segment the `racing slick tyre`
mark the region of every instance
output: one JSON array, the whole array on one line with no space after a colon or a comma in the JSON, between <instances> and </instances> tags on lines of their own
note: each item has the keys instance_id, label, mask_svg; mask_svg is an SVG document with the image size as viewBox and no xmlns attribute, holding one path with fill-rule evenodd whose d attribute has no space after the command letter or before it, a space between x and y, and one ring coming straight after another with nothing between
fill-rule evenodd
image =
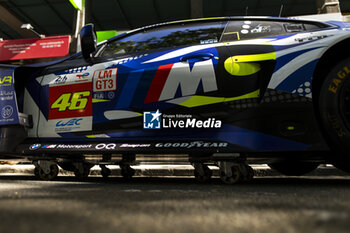
<instances>
[{"instance_id":1,"label":"racing slick tyre","mask_svg":"<svg viewBox=\"0 0 350 233\"><path fill-rule=\"evenodd\" d=\"M56 178L59 172L59 169L57 165L55 164L54 164L50 166L50 172L46 174L42 168L40 167L34 169L34 173L36 177L42 180L52 180Z\"/></svg>"},{"instance_id":2,"label":"racing slick tyre","mask_svg":"<svg viewBox=\"0 0 350 233\"><path fill-rule=\"evenodd\" d=\"M89 170L85 170L82 172L78 170L76 170L75 169L74 174L76 178L81 180L82 179L86 179L89 175L90 170L89 172Z\"/></svg>"},{"instance_id":3,"label":"racing slick tyre","mask_svg":"<svg viewBox=\"0 0 350 233\"><path fill-rule=\"evenodd\" d=\"M286 162L278 162L269 164L269 167L284 175L289 176L300 176L308 173L316 169L319 165L318 163L306 162L284 161Z\"/></svg>"},{"instance_id":4,"label":"racing slick tyre","mask_svg":"<svg viewBox=\"0 0 350 233\"><path fill-rule=\"evenodd\" d=\"M329 160L338 168L350 173L350 94L350 57L338 63L327 75L321 87L318 102L321 124L322 122L322 128L325 134L325 137L330 147L334 152Z\"/></svg>"},{"instance_id":5,"label":"racing slick tyre","mask_svg":"<svg viewBox=\"0 0 350 233\"><path fill-rule=\"evenodd\" d=\"M254 176L254 171L252 167L248 165L245 166L246 172L245 176L242 177L242 181L249 182L253 180Z\"/></svg>"},{"instance_id":6,"label":"racing slick tyre","mask_svg":"<svg viewBox=\"0 0 350 233\"><path fill-rule=\"evenodd\" d=\"M126 180L130 180L135 174L136 173L134 169L129 166L131 165L123 164L121 165L120 166L121 170L121 174L124 179Z\"/></svg>"},{"instance_id":7,"label":"racing slick tyre","mask_svg":"<svg viewBox=\"0 0 350 233\"><path fill-rule=\"evenodd\" d=\"M59 162L58 165L63 169L67 171L69 171L74 172L76 168L75 167L73 163L71 162L66 161L64 162Z\"/></svg>"},{"instance_id":8,"label":"racing slick tyre","mask_svg":"<svg viewBox=\"0 0 350 233\"><path fill-rule=\"evenodd\" d=\"M103 178L108 178L111 174L111 170L108 168L103 168L105 169L101 169L101 174Z\"/></svg>"},{"instance_id":9,"label":"racing slick tyre","mask_svg":"<svg viewBox=\"0 0 350 233\"><path fill-rule=\"evenodd\" d=\"M220 171L220 179L226 184L234 184L240 181L241 179L241 172L238 166L232 166L231 171L232 171L232 175L231 176L227 176L224 171Z\"/></svg>"},{"instance_id":10,"label":"racing slick tyre","mask_svg":"<svg viewBox=\"0 0 350 233\"><path fill-rule=\"evenodd\" d=\"M85 163L82 165L82 169L75 169L74 172L75 177L80 180L86 179L89 176L90 172L90 168L93 167L89 164Z\"/></svg>"},{"instance_id":11,"label":"racing slick tyre","mask_svg":"<svg viewBox=\"0 0 350 233\"><path fill-rule=\"evenodd\" d=\"M39 168L35 167L34 169L34 173L35 177L40 179L39 174Z\"/></svg>"},{"instance_id":12,"label":"racing slick tyre","mask_svg":"<svg viewBox=\"0 0 350 233\"><path fill-rule=\"evenodd\" d=\"M204 174L200 174L200 172L198 172L195 168L194 173L195 179L200 182L203 183L207 182L212 177L212 173L213 173L208 166L204 165L206 166L203 166Z\"/></svg>"}]
</instances>

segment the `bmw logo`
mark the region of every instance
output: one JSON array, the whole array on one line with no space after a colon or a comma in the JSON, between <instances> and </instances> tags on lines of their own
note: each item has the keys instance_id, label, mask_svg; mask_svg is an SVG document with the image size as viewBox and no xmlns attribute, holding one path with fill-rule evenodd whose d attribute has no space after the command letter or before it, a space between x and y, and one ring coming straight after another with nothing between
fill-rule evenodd
<instances>
[{"instance_id":1,"label":"bmw logo","mask_svg":"<svg viewBox=\"0 0 350 233\"><path fill-rule=\"evenodd\" d=\"M31 150L35 150L39 148L40 148L41 144L33 144L32 147L31 145L29 149Z\"/></svg>"}]
</instances>

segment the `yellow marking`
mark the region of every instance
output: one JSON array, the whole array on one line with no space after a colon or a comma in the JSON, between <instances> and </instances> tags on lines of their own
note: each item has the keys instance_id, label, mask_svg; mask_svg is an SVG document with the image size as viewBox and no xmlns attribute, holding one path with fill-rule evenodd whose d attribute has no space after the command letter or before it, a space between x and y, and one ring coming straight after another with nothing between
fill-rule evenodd
<instances>
[{"instance_id":1,"label":"yellow marking","mask_svg":"<svg viewBox=\"0 0 350 233\"><path fill-rule=\"evenodd\" d=\"M263 61L272 60L276 60L276 54L277 53L273 52L271 53L260 54L244 55L239 55L228 58L224 63L224 66L227 72L235 76L248 76L258 72L261 68L260 64L256 62Z\"/></svg>"},{"instance_id":2,"label":"yellow marking","mask_svg":"<svg viewBox=\"0 0 350 233\"><path fill-rule=\"evenodd\" d=\"M66 111L67 109L72 111L77 110L81 110L85 109L88 103L88 98L83 98L90 96L90 91L81 91L83 92L69 93L65 93L58 97L55 101L51 106L51 109L58 109L58 111L63 112L61 111Z\"/></svg>"},{"instance_id":3,"label":"yellow marking","mask_svg":"<svg viewBox=\"0 0 350 233\"><path fill-rule=\"evenodd\" d=\"M58 109L58 111L63 112L61 111L66 111L66 109L70 107L71 103L70 104L70 99L72 94L70 93L65 93L63 94L57 98L57 100L51 105L51 109Z\"/></svg>"},{"instance_id":4,"label":"yellow marking","mask_svg":"<svg viewBox=\"0 0 350 233\"><path fill-rule=\"evenodd\" d=\"M295 130L295 127L293 126L289 126L288 125L287 130L291 131Z\"/></svg>"},{"instance_id":5,"label":"yellow marking","mask_svg":"<svg viewBox=\"0 0 350 233\"><path fill-rule=\"evenodd\" d=\"M234 101L244 99L255 98L259 97L260 90L259 89L255 91L247 94L235 97L228 98L222 97L199 96L194 96L189 99L185 101L180 104L179 105L190 108L195 107L213 104L217 103Z\"/></svg>"},{"instance_id":6,"label":"yellow marking","mask_svg":"<svg viewBox=\"0 0 350 233\"><path fill-rule=\"evenodd\" d=\"M96 138L96 136L94 135L86 135L87 138Z\"/></svg>"},{"instance_id":7,"label":"yellow marking","mask_svg":"<svg viewBox=\"0 0 350 233\"><path fill-rule=\"evenodd\" d=\"M109 102L111 100L97 99L92 99L92 103L106 102Z\"/></svg>"},{"instance_id":8,"label":"yellow marking","mask_svg":"<svg viewBox=\"0 0 350 233\"><path fill-rule=\"evenodd\" d=\"M182 20L175 21L169 22L169 24L182 23L193 22L198 21L213 20L223 19L224 21L225 17L212 17L210 18L200 18L196 19Z\"/></svg>"},{"instance_id":9,"label":"yellow marking","mask_svg":"<svg viewBox=\"0 0 350 233\"><path fill-rule=\"evenodd\" d=\"M0 84L2 84L6 82L9 84L13 83L12 82L12 76L5 76L1 79L0 77Z\"/></svg>"},{"instance_id":10,"label":"yellow marking","mask_svg":"<svg viewBox=\"0 0 350 233\"><path fill-rule=\"evenodd\" d=\"M260 89L257 90L250 93L248 93L244 95L236 97L226 98L225 97L225 102L227 102L239 100L243 99L258 98L260 95Z\"/></svg>"},{"instance_id":11,"label":"yellow marking","mask_svg":"<svg viewBox=\"0 0 350 233\"><path fill-rule=\"evenodd\" d=\"M235 34L237 35L237 39L240 40L239 32L226 32L228 33L224 33L224 35Z\"/></svg>"},{"instance_id":12,"label":"yellow marking","mask_svg":"<svg viewBox=\"0 0 350 233\"><path fill-rule=\"evenodd\" d=\"M246 76L251 75L258 72L261 69L260 64L256 63L251 63L245 62L247 63L232 62L232 60L233 59L229 58L224 62L224 66L226 70L226 71L232 75L237 76Z\"/></svg>"},{"instance_id":13,"label":"yellow marking","mask_svg":"<svg viewBox=\"0 0 350 233\"><path fill-rule=\"evenodd\" d=\"M231 57L234 63L235 62L254 62L261 61L272 60L276 60L276 54L275 52L271 52L271 53L258 54L246 55L240 55Z\"/></svg>"},{"instance_id":14,"label":"yellow marking","mask_svg":"<svg viewBox=\"0 0 350 233\"><path fill-rule=\"evenodd\" d=\"M81 97L86 97L90 96L90 91L82 91L84 92L79 92L73 93L72 97L71 98L71 103L68 109L71 110L76 110L85 109L87 105L88 101L88 99L87 98L83 98Z\"/></svg>"}]
</instances>

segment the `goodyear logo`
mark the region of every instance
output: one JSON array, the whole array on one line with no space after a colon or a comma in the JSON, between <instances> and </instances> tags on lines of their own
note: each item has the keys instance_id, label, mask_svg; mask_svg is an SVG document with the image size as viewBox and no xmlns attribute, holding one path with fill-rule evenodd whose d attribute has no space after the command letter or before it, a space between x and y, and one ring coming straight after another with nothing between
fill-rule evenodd
<instances>
[{"instance_id":1,"label":"goodyear logo","mask_svg":"<svg viewBox=\"0 0 350 233\"><path fill-rule=\"evenodd\" d=\"M10 86L12 83L12 76L5 76L2 78L0 78L0 86Z\"/></svg>"}]
</instances>

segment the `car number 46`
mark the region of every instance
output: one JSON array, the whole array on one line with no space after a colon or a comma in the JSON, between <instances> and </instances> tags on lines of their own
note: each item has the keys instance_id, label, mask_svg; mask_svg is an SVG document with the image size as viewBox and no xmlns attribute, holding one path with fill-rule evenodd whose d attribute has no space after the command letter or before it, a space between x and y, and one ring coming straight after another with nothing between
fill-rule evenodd
<instances>
[{"instance_id":1,"label":"car number 46","mask_svg":"<svg viewBox=\"0 0 350 233\"><path fill-rule=\"evenodd\" d=\"M86 97L89 97L91 93L90 91L83 91L81 92L69 93L65 93L58 97L56 101L51 105L51 109L58 109L58 111L66 111L67 109L72 111L73 110L81 110L86 108L88 102L88 98Z\"/></svg>"}]
</instances>

